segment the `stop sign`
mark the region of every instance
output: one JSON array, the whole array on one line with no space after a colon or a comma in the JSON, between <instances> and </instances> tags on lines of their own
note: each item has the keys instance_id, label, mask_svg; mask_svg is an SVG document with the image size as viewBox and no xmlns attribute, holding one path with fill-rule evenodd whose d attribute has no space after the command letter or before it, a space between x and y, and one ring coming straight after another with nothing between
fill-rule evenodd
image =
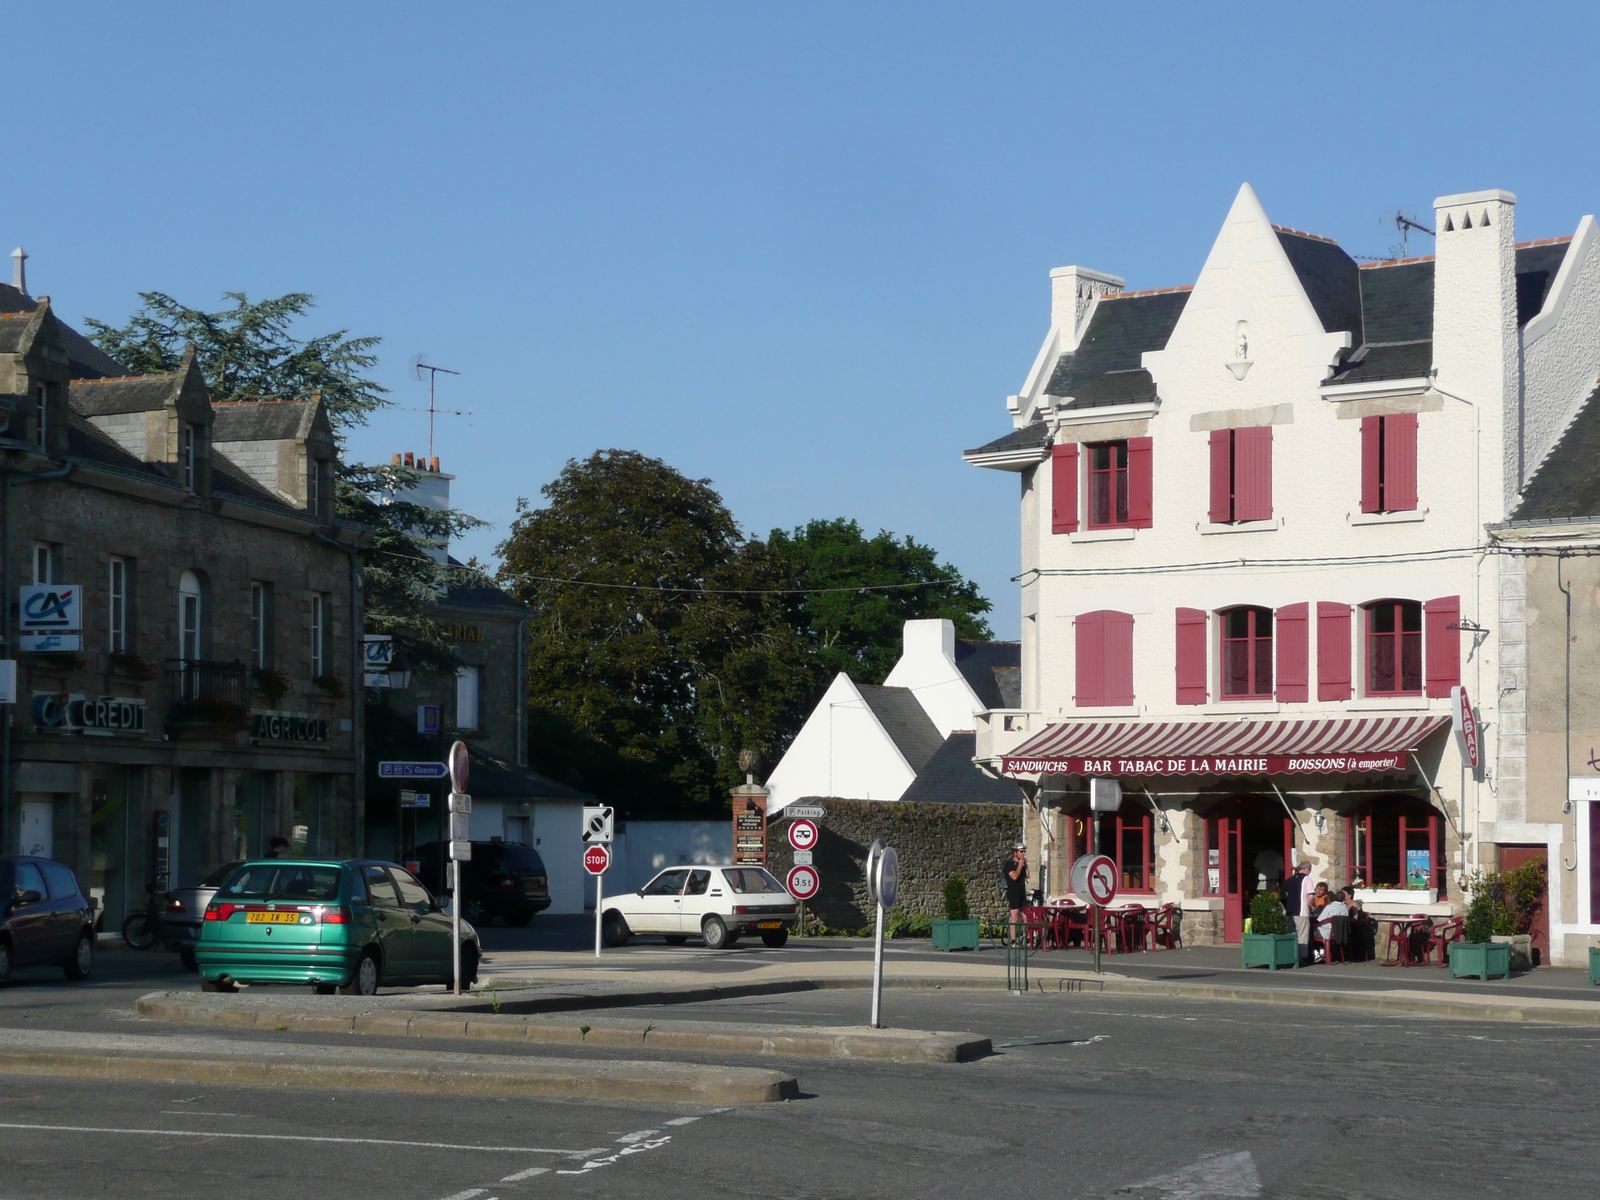
<instances>
[{"instance_id":1,"label":"stop sign","mask_svg":"<svg viewBox=\"0 0 1600 1200\"><path fill-rule=\"evenodd\" d=\"M582 860L585 870L592 875L598 876L604 874L608 869L611 857L608 848L602 845L592 845L585 849Z\"/></svg>"}]
</instances>

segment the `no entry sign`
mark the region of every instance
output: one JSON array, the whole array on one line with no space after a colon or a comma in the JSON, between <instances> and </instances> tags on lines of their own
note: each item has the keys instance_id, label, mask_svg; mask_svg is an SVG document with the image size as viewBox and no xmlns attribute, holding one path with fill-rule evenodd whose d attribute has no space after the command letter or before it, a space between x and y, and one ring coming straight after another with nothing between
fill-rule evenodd
<instances>
[{"instance_id":1,"label":"no entry sign","mask_svg":"<svg viewBox=\"0 0 1600 1200\"><path fill-rule=\"evenodd\" d=\"M585 849L582 860L585 870L592 875L598 876L604 874L608 869L611 858L609 850L604 845L592 845Z\"/></svg>"},{"instance_id":2,"label":"no entry sign","mask_svg":"<svg viewBox=\"0 0 1600 1200\"><path fill-rule=\"evenodd\" d=\"M797 850L809 850L814 848L818 839L819 832L815 823L809 820L797 820L790 825L787 835L790 846Z\"/></svg>"},{"instance_id":3,"label":"no entry sign","mask_svg":"<svg viewBox=\"0 0 1600 1200\"><path fill-rule=\"evenodd\" d=\"M786 888L797 901L805 901L816 895L820 887L820 878L812 866L796 866L789 871L786 880Z\"/></svg>"}]
</instances>

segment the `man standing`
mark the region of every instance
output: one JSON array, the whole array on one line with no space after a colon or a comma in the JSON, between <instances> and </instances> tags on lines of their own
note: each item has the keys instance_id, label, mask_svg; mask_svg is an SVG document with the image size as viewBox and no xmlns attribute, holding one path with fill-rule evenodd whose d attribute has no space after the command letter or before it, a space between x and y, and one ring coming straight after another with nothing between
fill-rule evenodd
<instances>
[{"instance_id":1,"label":"man standing","mask_svg":"<svg viewBox=\"0 0 1600 1200\"><path fill-rule=\"evenodd\" d=\"M1286 914L1293 918L1301 961L1305 961L1309 951L1310 919L1309 896L1314 886L1310 879L1310 863L1303 858L1297 865L1293 874L1284 882L1282 899Z\"/></svg>"},{"instance_id":2,"label":"man standing","mask_svg":"<svg viewBox=\"0 0 1600 1200\"><path fill-rule=\"evenodd\" d=\"M1011 854L1002 862L1002 875L1010 916L1011 929L1014 937L1023 917L1022 910L1027 906L1027 888L1028 878L1025 843L1018 843Z\"/></svg>"}]
</instances>

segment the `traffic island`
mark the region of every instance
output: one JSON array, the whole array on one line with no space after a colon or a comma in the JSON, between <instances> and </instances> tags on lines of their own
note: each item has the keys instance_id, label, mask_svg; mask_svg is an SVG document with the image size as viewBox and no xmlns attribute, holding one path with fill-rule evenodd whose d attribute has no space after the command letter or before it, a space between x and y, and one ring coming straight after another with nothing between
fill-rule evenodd
<instances>
[{"instance_id":1,"label":"traffic island","mask_svg":"<svg viewBox=\"0 0 1600 1200\"><path fill-rule=\"evenodd\" d=\"M420 1039L488 1040L536 1045L569 1045L614 1049L931 1062L965 1062L991 1054L991 1039L973 1034L862 1027L634 1019L443 1011L422 1012L392 1007L374 1010L370 1002L353 997L341 1005L324 1003L314 1007L187 993L152 993L137 1001L137 1012L146 1018L212 1027L241 1027L282 1032L344 1033Z\"/></svg>"},{"instance_id":2,"label":"traffic island","mask_svg":"<svg viewBox=\"0 0 1600 1200\"><path fill-rule=\"evenodd\" d=\"M792 1100L800 1095L796 1078L771 1069L623 1060L577 1060L319 1046L286 1047L213 1038L82 1034L29 1030L23 1036L0 1030L0 1076L44 1076L126 1081L249 1086L304 1087L424 1094L465 1094L533 1098L736 1105Z\"/></svg>"}]
</instances>

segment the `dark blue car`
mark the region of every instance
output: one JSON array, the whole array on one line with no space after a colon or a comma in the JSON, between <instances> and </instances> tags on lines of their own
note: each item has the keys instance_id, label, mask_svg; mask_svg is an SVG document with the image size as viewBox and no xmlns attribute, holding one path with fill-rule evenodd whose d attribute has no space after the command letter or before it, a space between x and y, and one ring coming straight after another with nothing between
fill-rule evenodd
<instances>
[{"instance_id":1,"label":"dark blue car","mask_svg":"<svg viewBox=\"0 0 1600 1200\"><path fill-rule=\"evenodd\" d=\"M60 966L70 980L86 980L92 970L94 949L93 914L89 901L83 896L72 871L58 862L30 856L0 857L0 987L9 981L12 969L45 965Z\"/></svg>"}]
</instances>

